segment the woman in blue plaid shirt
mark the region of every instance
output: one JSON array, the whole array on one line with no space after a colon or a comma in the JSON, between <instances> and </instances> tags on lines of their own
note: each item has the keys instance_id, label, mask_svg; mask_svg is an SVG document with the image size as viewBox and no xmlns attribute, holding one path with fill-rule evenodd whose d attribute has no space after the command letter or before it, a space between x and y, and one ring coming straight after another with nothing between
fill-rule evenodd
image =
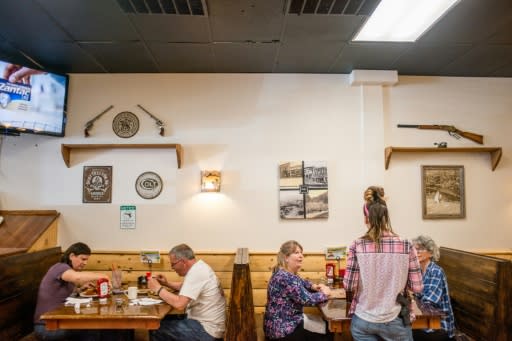
<instances>
[{"instance_id":1,"label":"woman in blue plaid shirt","mask_svg":"<svg viewBox=\"0 0 512 341\"><path fill-rule=\"evenodd\" d=\"M441 321L441 325L442 329L438 330L426 329L413 331L414 340L453 340L455 329L455 323L454 316L450 301L448 286L445 273L441 267L435 262L439 260L440 254L439 249L433 239L427 236L420 236L412 240L417 252L423 278L423 283L424 287L422 293L417 295L424 302L430 304L443 311L446 315Z\"/></svg>"}]
</instances>

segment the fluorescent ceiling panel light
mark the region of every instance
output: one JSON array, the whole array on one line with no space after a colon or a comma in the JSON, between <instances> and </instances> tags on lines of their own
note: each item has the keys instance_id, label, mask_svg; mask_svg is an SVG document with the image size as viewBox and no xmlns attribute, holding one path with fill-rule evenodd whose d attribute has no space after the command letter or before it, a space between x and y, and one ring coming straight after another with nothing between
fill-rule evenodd
<instances>
[{"instance_id":1,"label":"fluorescent ceiling panel light","mask_svg":"<svg viewBox=\"0 0 512 341\"><path fill-rule=\"evenodd\" d=\"M353 40L356 41L376 41L413 42L423 33L435 23L438 19L460 0L382 0L378 6L360 31Z\"/></svg>"}]
</instances>

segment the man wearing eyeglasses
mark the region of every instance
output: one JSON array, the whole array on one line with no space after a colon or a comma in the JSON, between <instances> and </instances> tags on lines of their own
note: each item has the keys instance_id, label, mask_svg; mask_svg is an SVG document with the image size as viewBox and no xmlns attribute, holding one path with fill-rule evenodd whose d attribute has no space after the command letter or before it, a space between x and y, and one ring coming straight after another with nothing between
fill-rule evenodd
<instances>
[{"instance_id":1,"label":"man wearing eyeglasses","mask_svg":"<svg viewBox=\"0 0 512 341\"><path fill-rule=\"evenodd\" d=\"M181 244L172 248L169 253L170 266L180 277L184 277L183 282L170 282L161 274L149 280L148 287L167 303L177 310L186 310L186 319L176 319L169 316L162 321L158 330L151 332L151 340L200 341L210 341L222 339L225 331L225 300L224 293L219 280L215 273L208 264L201 260L196 260L193 250L187 244ZM171 290L180 292L175 294Z\"/></svg>"}]
</instances>

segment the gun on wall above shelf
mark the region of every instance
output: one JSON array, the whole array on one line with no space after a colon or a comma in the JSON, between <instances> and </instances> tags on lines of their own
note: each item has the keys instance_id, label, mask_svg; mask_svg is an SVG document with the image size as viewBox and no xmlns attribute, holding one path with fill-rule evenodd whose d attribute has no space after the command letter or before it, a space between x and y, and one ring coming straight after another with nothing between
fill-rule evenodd
<instances>
[{"instance_id":1,"label":"gun on wall above shelf","mask_svg":"<svg viewBox=\"0 0 512 341\"><path fill-rule=\"evenodd\" d=\"M463 137L479 144L483 144L483 136L475 133L464 131L458 130L455 126L447 125L418 125L402 124L398 124L397 127L400 128L414 128L419 129L438 130L442 130L447 131L449 135L458 139Z\"/></svg>"}]
</instances>

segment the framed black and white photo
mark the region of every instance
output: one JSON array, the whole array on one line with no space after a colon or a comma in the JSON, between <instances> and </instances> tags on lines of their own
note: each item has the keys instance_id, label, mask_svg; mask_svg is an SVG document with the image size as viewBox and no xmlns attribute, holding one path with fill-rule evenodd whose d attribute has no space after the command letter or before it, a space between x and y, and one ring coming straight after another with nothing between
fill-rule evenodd
<instances>
[{"instance_id":1,"label":"framed black and white photo","mask_svg":"<svg viewBox=\"0 0 512 341\"><path fill-rule=\"evenodd\" d=\"M279 163L279 184L280 196L279 200L280 208L280 217L283 219L309 219L328 218L329 213L328 206L328 188L327 165L325 161L288 161Z\"/></svg>"},{"instance_id":2,"label":"framed black and white photo","mask_svg":"<svg viewBox=\"0 0 512 341\"><path fill-rule=\"evenodd\" d=\"M442 219L465 218L465 199L464 166L422 166L422 203L423 219Z\"/></svg>"}]
</instances>

